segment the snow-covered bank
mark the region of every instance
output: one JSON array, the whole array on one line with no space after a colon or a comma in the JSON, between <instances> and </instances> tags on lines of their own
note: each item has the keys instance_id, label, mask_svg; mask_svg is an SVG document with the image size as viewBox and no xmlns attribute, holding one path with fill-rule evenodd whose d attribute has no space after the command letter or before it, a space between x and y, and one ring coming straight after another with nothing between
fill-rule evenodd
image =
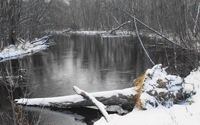
<instances>
[{"instance_id":1,"label":"snow-covered bank","mask_svg":"<svg viewBox=\"0 0 200 125\"><path fill-rule=\"evenodd\" d=\"M115 33L113 34L109 34L109 31L101 30L95 31L83 30L75 31L71 31L63 32L66 30L60 31L59 31L53 30L55 31L51 31L51 33L60 34L66 33L68 34L72 34L87 35L100 35L102 37L126 37L135 36L136 38L136 33L134 31L120 30L115 31ZM149 33L145 31L144 32L140 32L140 35L152 38L161 39L161 37L153 33Z\"/></svg>"},{"instance_id":2,"label":"snow-covered bank","mask_svg":"<svg viewBox=\"0 0 200 125\"><path fill-rule=\"evenodd\" d=\"M49 41L48 41L50 36L45 36L45 37L38 39L37 38L33 41L32 42L28 41L25 41L21 39L21 43L20 43L16 45L9 45L9 46L4 48L0 53L0 62L4 62L3 61L17 58L22 57L27 55L32 54L45 49L48 47L49 47Z\"/></svg>"},{"instance_id":3,"label":"snow-covered bank","mask_svg":"<svg viewBox=\"0 0 200 125\"><path fill-rule=\"evenodd\" d=\"M102 37L131 37L129 36L137 37L136 32L134 31L122 30L118 30L113 34L109 34L109 31L98 30L94 31L89 30L85 30L71 31L67 29L68 30L55 30L50 32L53 34L71 34L88 35L98 35ZM185 48L185 45L182 44L181 40L182 39L177 36L173 35L175 34L167 31L165 31L159 34L161 35L155 34L157 33L150 32L147 30L140 30L139 35L142 37L148 37L149 39L160 40L164 38L162 37L166 37L163 39L168 39L169 43L173 43L184 48ZM200 43L196 41L192 47L190 47L187 45L186 49L193 49L197 48L198 52L200 52ZM195 38L192 37L192 38L195 42Z\"/></svg>"},{"instance_id":4,"label":"snow-covered bank","mask_svg":"<svg viewBox=\"0 0 200 125\"><path fill-rule=\"evenodd\" d=\"M169 108L164 107L164 106L160 105L154 109L151 105L147 110L138 110L136 107L133 111L126 115L122 116L115 114L110 115L111 119L111 120L108 124L106 121L103 117L94 124L95 125L120 125L124 124L129 125L136 125L134 124L143 125L199 125L200 123L200 66L199 69L191 72L190 75L185 78L185 84L183 85L184 91L188 93L192 91L196 92L197 93L190 98L185 103L181 104L176 104Z\"/></svg>"}]
</instances>

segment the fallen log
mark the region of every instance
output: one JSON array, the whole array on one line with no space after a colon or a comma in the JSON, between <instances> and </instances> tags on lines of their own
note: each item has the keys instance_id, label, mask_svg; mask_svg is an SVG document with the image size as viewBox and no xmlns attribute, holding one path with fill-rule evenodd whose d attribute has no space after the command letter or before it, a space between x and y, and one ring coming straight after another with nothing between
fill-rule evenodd
<instances>
[{"instance_id":1,"label":"fallen log","mask_svg":"<svg viewBox=\"0 0 200 125\"><path fill-rule=\"evenodd\" d=\"M61 32L61 33L65 33L70 31L70 28L68 28L68 29Z\"/></svg>"},{"instance_id":2,"label":"fallen log","mask_svg":"<svg viewBox=\"0 0 200 125\"><path fill-rule=\"evenodd\" d=\"M115 31L127 24L131 23L131 21L127 21L129 22L126 22L122 24L116 28L110 31L109 34L111 34Z\"/></svg>"},{"instance_id":3,"label":"fallen log","mask_svg":"<svg viewBox=\"0 0 200 125\"><path fill-rule=\"evenodd\" d=\"M70 108L81 107L92 106L96 106L90 101L85 99L80 95L69 95L67 96L54 97L44 98L29 98L15 99L15 103L20 105L39 106L53 107L60 108ZM105 105L117 105L121 106L123 105L132 103L133 105L135 104L137 100L135 96L137 95L136 88L137 87L133 87L129 88L120 90L107 91L91 93L92 97L93 96L99 101Z\"/></svg>"},{"instance_id":4,"label":"fallen log","mask_svg":"<svg viewBox=\"0 0 200 125\"><path fill-rule=\"evenodd\" d=\"M82 90L75 86L74 85L73 89L76 93L91 101L92 103L96 105L103 115L107 122L111 121L111 119L108 114L106 110L104 109L107 107L100 102L95 99L97 98L95 98L89 93Z\"/></svg>"}]
</instances>

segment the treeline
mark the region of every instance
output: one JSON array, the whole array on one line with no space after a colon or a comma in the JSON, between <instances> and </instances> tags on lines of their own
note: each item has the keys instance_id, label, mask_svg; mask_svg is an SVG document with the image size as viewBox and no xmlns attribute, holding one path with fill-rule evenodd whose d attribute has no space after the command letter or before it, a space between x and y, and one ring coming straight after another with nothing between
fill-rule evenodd
<instances>
[{"instance_id":1,"label":"treeline","mask_svg":"<svg viewBox=\"0 0 200 125\"><path fill-rule=\"evenodd\" d=\"M0 40L1 50L6 46L10 45L11 44L15 44L21 40L17 39L20 38L27 40L33 40L33 39L41 34L41 31L43 31L47 29L51 29L52 25L53 25L50 19L49 9L49 5L50 5L52 1L46 2L42 0L1 0L0 3Z\"/></svg>"},{"instance_id":2,"label":"treeline","mask_svg":"<svg viewBox=\"0 0 200 125\"><path fill-rule=\"evenodd\" d=\"M190 37L196 37L199 29L198 24L200 23L198 19L199 11L199 0L0 0L0 30L1 50L5 46L16 43L17 38L21 38L31 40L40 35L42 31L48 31L52 29L56 29L60 30L64 29L71 28L71 30L78 30L82 29L87 30L109 30L120 25L121 24L128 21L132 21L133 22L123 28L127 30L134 30L135 27L132 19L120 9L134 16L140 20L144 23L156 30L160 32L169 32L176 36L179 36L184 43L190 45L186 39L193 39ZM147 29L142 25L138 24L138 29Z\"/></svg>"},{"instance_id":3,"label":"treeline","mask_svg":"<svg viewBox=\"0 0 200 125\"><path fill-rule=\"evenodd\" d=\"M146 24L157 30L172 30L177 32L181 30L185 30L187 26L190 29L194 28L195 20L198 11L198 7L199 3L198 0L159 0L69 0L69 3L64 5L63 8L59 6L60 11L66 11L60 13L65 13L65 16L61 16L70 21L65 25L69 27L70 26L78 29L82 29L81 28L94 30L97 29L105 29L114 27L119 25L117 23L123 23L131 19L129 17L115 8L119 8L133 15L142 21ZM64 2L62 1L60 0L60 2Z\"/></svg>"},{"instance_id":4,"label":"treeline","mask_svg":"<svg viewBox=\"0 0 200 125\"><path fill-rule=\"evenodd\" d=\"M199 30L198 25L200 23L198 19L199 11L198 6L199 8L199 0L68 0L67 4L63 4L61 3L67 3L61 0L56 3L60 3L58 12L60 16L58 20L60 21L59 27L62 28L69 28L69 27L73 30L77 30L81 29L88 30L109 30L123 23L133 19L123 12L118 9L126 11L157 31L162 32L169 32L174 34L172 35L178 36L185 42L186 37L192 37L190 35L196 36ZM124 28L127 30L134 30L134 22ZM146 29L143 25L138 25L139 29ZM54 4L51 5L55 6ZM186 39L192 39L188 38Z\"/></svg>"}]
</instances>

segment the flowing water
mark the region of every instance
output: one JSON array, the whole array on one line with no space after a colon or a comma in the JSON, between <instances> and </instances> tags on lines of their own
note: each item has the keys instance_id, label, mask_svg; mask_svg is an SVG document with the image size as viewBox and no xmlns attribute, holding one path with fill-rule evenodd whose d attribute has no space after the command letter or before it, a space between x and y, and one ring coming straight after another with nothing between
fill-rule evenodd
<instances>
[{"instance_id":1,"label":"flowing water","mask_svg":"<svg viewBox=\"0 0 200 125\"><path fill-rule=\"evenodd\" d=\"M147 69L153 66L143 50L137 38L129 37L117 37L105 38L98 36L72 35L55 35L54 38L56 43L48 48L47 50L41 51L33 55L24 57L20 59L16 59L11 61L13 72L17 72L19 68L26 69L26 73L28 78L28 87L24 87L29 91L33 92L26 96L34 98L41 97L50 97L67 95L76 94L71 87L76 86L88 92L104 91L108 90L123 89L133 86L132 81L143 73ZM39 125L49 124L50 125L73 125L92 124L92 121L102 115L97 111L85 109L55 109L32 107L27 107L23 110L27 110L28 117L30 122L37 121L41 117ZM171 65L173 71L175 57L173 48L163 47L162 41L155 40L143 37L142 39L145 45L145 47L155 64L161 63L165 66ZM2 90L0 94L6 94ZM19 99L19 96L14 97ZM176 63L180 61L177 59ZM0 106L0 108L4 106Z\"/></svg>"}]
</instances>

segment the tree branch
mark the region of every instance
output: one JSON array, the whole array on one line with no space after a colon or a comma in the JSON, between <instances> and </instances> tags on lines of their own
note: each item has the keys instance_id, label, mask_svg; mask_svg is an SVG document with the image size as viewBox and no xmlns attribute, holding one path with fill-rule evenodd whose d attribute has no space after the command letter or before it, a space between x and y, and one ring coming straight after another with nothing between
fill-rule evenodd
<instances>
[{"instance_id":1,"label":"tree branch","mask_svg":"<svg viewBox=\"0 0 200 125\"><path fill-rule=\"evenodd\" d=\"M111 34L115 31L127 24L131 22L132 21L127 21L129 22L126 22L122 24L116 28L110 31L109 34Z\"/></svg>"},{"instance_id":2,"label":"tree branch","mask_svg":"<svg viewBox=\"0 0 200 125\"><path fill-rule=\"evenodd\" d=\"M76 93L82 96L87 99L88 99L96 105L103 115L107 122L111 121L111 119L108 114L106 110L105 109L106 106L102 103L100 102L93 96L87 92L84 91L75 86L74 85L73 89Z\"/></svg>"},{"instance_id":3,"label":"tree branch","mask_svg":"<svg viewBox=\"0 0 200 125\"><path fill-rule=\"evenodd\" d=\"M135 28L137 36L143 48L143 49L150 60L153 65L155 65L155 64L150 57L143 44L140 38L137 27L136 20L134 17Z\"/></svg>"},{"instance_id":4,"label":"tree branch","mask_svg":"<svg viewBox=\"0 0 200 125\"><path fill-rule=\"evenodd\" d=\"M196 31L197 23L199 15L200 7L200 1L199 3L197 13L195 23L193 31L193 32L196 37Z\"/></svg>"}]
</instances>

